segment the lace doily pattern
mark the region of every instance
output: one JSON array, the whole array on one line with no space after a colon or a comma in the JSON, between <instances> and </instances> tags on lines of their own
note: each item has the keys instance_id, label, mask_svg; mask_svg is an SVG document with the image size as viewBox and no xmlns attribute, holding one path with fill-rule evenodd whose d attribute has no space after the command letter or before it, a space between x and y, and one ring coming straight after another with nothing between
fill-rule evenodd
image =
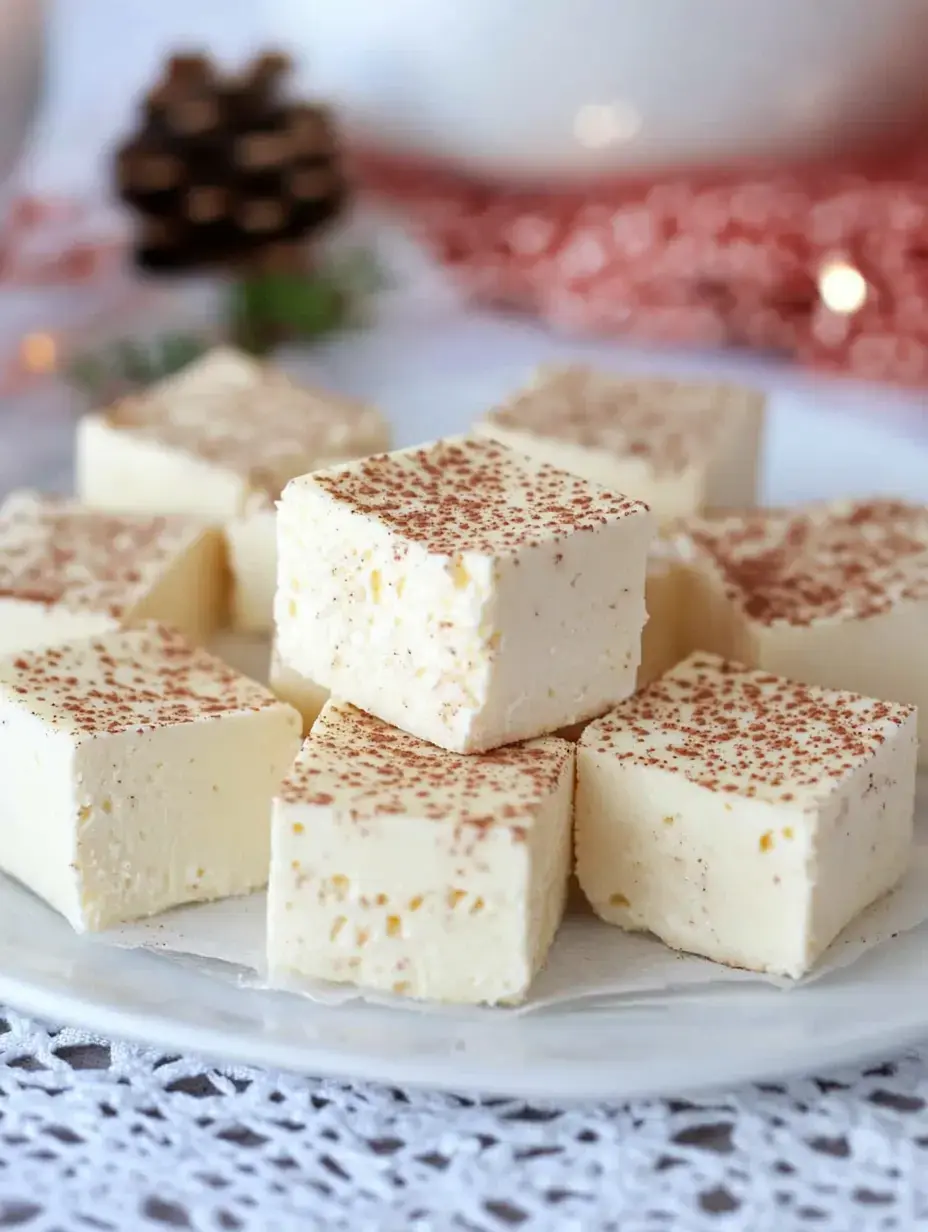
<instances>
[{"instance_id":1,"label":"lace doily pattern","mask_svg":"<svg viewBox=\"0 0 928 1232\"><path fill-rule=\"evenodd\" d=\"M639 1101L622 1105L549 1107L315 1080L247 1069L214 1068L204 1061L103 1040L72 1029L57 1030L4 1009L0 1037L0 1227L40 1232L163 1232L167 1229L228 1232L328 1229L350 1232L582 1232L722 1232L726 1230L856 1232L915 1229L928 1214L928 1054L910 1053L889 1062L814 1078L699 1098Z\"/></svg>"}]
</instances>

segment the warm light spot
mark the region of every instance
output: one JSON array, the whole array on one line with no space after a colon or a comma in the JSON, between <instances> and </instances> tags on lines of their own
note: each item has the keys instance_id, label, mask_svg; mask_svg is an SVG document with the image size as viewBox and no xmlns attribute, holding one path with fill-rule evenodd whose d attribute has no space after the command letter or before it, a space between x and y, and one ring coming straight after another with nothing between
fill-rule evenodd
<instances>
[{"instance_id":1,"label":"warm light spot","mask_svg":"<svg viewBox=\"0 0 928 1232\"><path fill-rule=\"evenodd\" d=\"M290 617L296 617L298 609L297 605L296 600L291 598L288 605L288 610Z\"/></svg>"},{"instance_id":2,"label":"warm light spot","mask_svg":"<svg viewBox=\"0 0 928 1232\"><path fill-rule=\"evenodd\" d=\"M23 368L32 374L45 374L54 371L57 365L58 351L57 345L53 336L47 333L38 332L25 335L20 345L20 357Z\"/></svg>"},{"instance_id":3,"label":"warm light spot","mask_svg":"<svg viewBox=\"0 0 928 1232\"><path fill-rule=\"evenodd\" d=\"M668 826L674 825L674 817L670 815L663 817L663 823Z\"/></svg>"},{"instance_id":4,"label":"warm light spot","mask_svg":"<svg viewBox=\"0 0 928 1232\"><path fill-rule=\"evenodd\" d=\"M113 810L113 805L111 799L107 797L102 801L101 808L105 814L111 814Z\"/></svg>"},{"instance_id":5,"label":"warm light spot","mask_svg":"<svg viewBox=\"0 0 928 1232\"><path fill-rule=\"evenodd\" d=\"M467 896L465 891L456 889L453 889L448 892L447 898L448 906L453 909Z\"/></svg>"},{"instance_id":6,"label":"warm light spot","mask_svg":"<svg viewBox=\"0 0 928 1232\"><path fill-rule=\"evenodd\" d=\"M626 907L630 906L630 902L624 894L618 893L610 895L609 904L616 907Z\"/></svg>"},{"instance_id":7,"label":"warm light spot","mask_svg":"<svg viewBox=\"0 0 928 1232\"><path fill-rule=\"evenodd\" d=\"M494 651L500 646L501 640L501 634L497 631L492 634L487 640L487 648L492 651Z\"/></svg>"},{"instance_id":8,"label":"warm light spot","mask_svg":"<svg viewBox=\"0 0 928 1232\"><path fill-rule=\"evenodd\" d=\"M92 813L92 808L88 805L84 805L79 808L78 815L78 820L82 823L88 821Z\"/></svg>"},{"instance_id":9,"label":"warm light spot","mask_svg":"<svg viewBox=\"0 0 928 1232\"><path fill-rule=\"evenodd\" d=\"M401 995L407 993L410 987L410 983L407 981L396 981L392 987L394 993Z\"/></svg>"},{"instance_id":10,"label":"warm light spot","mask_svg":"<svg viewBox=\"0 0 928 1232\"><path fill-rule=\"evenodd\" d=\"M477 896L474 901L470 909L470 914L474 915L479 913L485 909L485 901L482 896Z\"/></svg>"},{"instance_id":11,"label":"warm light spot","mask_svg":"<svg viewBox=\"0 0 928 1232\"><path fill-rule=\"evenodd\" d=\"M370 934L368 929L358 929L356 933L356 945L360 948L365 946L369 940Z\"/></svg>"},{"instance_id":12,"label":"warm light spot","mask_svg":"<svg viewBox=\"0 0 928 1232\"><path fill-rule=\"evenodd\" d=\"M304 833L304 825L298 822L292 824L292 832L295 836Z\"/></svg>"},{"instance_id":13,"label":"warm light spot","mask_svg":"<svg viewBox=\"0 0 928 1232\"><path fill-rule=\"evenodd\" d=\"M631 141L642 129L642 116L631 104L620 101L609 103L592 103L582 106L575 115L573 125L574 135L581 145L591 149L601 149L611 145Z\"/></svg>"},{"instance_id":14,"label":"warm light spot","mask_svg":"<svg viewBox=\"0 0 928 1232\"><path fill-rule=\"evenodd\" d=\"M372 600L375 604L380 602L382 589L382 575L380 570L375 569L371 572L370 579L370 591Z\"/></svg>"},{"instance_id":15,"label":"warm light spot","mask_svg":"<svg viewBox=\"0 0 928 1232\"><path fill-rule=\"evenodd\" d=\"M344 927L347 922L346 916L339 916L335 918L330 931L330 941L334 942Z\"/></svg>"},{"instance_id":16,"label":"warm light spot","mask_svg":"<svg viewBox=\"0 0 928 1232\"><path fill-rule=\"evenodd\" d=\"M199 867L196 871L196 875L197 879L202 879L205 875L205 868Z\"/></svg>"},{"instance_id":17,"label":"warm light spot","mask_svg":"<svg viewBox=\"0 0 928 1232\"><path fill-rule=\"evenodd\" d=\"M401 576L397 581L395 587L397 598L401 598L405 589L406 581L405 577Z\"/></svg>"},{"instance_id":18,"label":"warm light spot","mask_svg":"<svg viewBox=\"0 0 928 1232\"><path fill-rule=\"evenodd\" d=\"M449 569L455 589L464 589L471 581L470 575L463 561L463 557L455 556Z\"/></svg>"},{"instance_id":19,"label":"warm light spot","mask_svg":"<svg viewBox=\"0 0 928 1232\"><path fill-rule=\"evenodd\" d=\"M794 832L792 827L785 827L782 831L783 837L788 840L794 839Z\"/></svg>"},{"instance_id":20,"label":"warm light spot","mask_svg":"<svg viewBox=\"0 0 928 1232\"><path fill-rule=\"evenodd\" d=\"M857 312L866 301L868 292L867 282L858 269L843 260L837 259L824 264L820 269L818 284L822 300L828 309L840 315L850 315Z\"/></svg>"},{"instance_id":21,"label":"warm light spot","mask_svg":"<svg viewBox=\"0 0 928 1232\"><path fill-rule=\"evenodd\" d=\"M388 915L386 922L386 932L388 937L397 937L401 936L402 930L401 920L399 916L395 915Z\"/></svg>"},{"instance_id":22,"label":"warm light spot","mask_svg":"<svg viewBox=\"0 0 928 1232\"><path fill-rule=\"evenodd\" d=\"M763 852L767 852L773 847L774 843L773 835L772 831L766 831L761 837L759 841L759 849Z\"/></svg>"},{"instance_id":23,"label":"warm light spot","mask_svg":"<svg viewBox=\"0 0 928 1232\"><path fill-rule=\"evenodd\" d=\"M297 859L291 860L291 868L293 871L297 871L300 869L301 865L300 861Z\"/></svg>"},{"instance_id":24,"label":"warm light spot","mask_svg":"<svg viewBox=\"0 0 928 1232\"><path fill-rule=\"evenodd\" d=\"M410 899L408 905L409 910L414 912L419 910L423 903L423 898L420 894Z\"/></svg>"},{"instance_id":25,"label":"warm light spot","mask_svg":"<svg viewBox=\"0 0 928 1232\"><path fill-rule=\"evenodd\" d=\"M387 904L388 900L388 896L384 893L380 893L375 896L374 901L376 906L383 906Z\"/></svg>"}]
</instances>

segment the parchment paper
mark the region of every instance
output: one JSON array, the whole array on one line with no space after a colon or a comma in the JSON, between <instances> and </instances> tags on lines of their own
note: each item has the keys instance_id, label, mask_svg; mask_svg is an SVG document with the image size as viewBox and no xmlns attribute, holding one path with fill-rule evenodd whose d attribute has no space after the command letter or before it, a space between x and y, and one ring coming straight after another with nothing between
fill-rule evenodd
<instances>
[{"instance_id":1,"label":"parchment paper","mask_svg":"<svg viewBox=\"0 0 928 1232\"><path fill-rule=\"evenodd\" d=\"M524 1013L587 999L634 998L711 984L758 981L793 990L851 964L863 954L928 921L928 780L919 783L916 836L910 869L898 887L869 908L843 931L809 975L797 981L727 967L701 958L677 953L649 935L625 933L579 910L567 915L545 965L523 1006L499 1009L503 1013ZM268 987L264 966L265 894L211 904L185 907L99 935L99 941L121 947L142 947L204 959L203 968L209 971L211 961L234 965L237 980L249 987ZM336 1004L359 998L382 1004L399 1003L397 998L332 983L305 980L287 984L287 989L321 1003ZM414 1005L423 1012L444 1012L446 1007L402 1000L404 1006Z\"/></svg>"}]
</instances>

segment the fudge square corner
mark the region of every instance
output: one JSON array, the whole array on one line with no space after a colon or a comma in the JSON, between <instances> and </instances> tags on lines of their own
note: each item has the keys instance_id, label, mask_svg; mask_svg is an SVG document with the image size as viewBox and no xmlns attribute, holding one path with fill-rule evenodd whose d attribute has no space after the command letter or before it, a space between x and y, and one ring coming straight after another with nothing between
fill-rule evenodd
<instances>
[{"instance_id":1,"label":"fudge square corner","mask_svg":"<svg viewBox=\"0 0 928 1232\"><path fill-rule=\"evenodd\" d=\"M585 729L578 746L575 832L578 881L598 917L631 931L650 931L672 947L734 966L796 978L804 974L851 920L897 883L907 869L913 832L917 739L915 707L799 683L699 651Z\"/></svg>"},{"instance_id":2,"label":"fudge square corner","mask_svg":"<svg viewBox=\"0 0 928 1232\"><path fill-rule=\"evenodd\" d=\"M62 914L77 931L97 931L184 904L244 894L267 884L272 798L299 750L302 729L298 713L262 687L166 626L151 623L0 658L0 763L4 767L0 795L0 867Z\"/></svg>"},{"instance_id":3,"label":"fudge square corner","mask_svg":"<svg viewBox=\"0 0 928 1232\"><path fill-rule=\"evenodd\" d=\"M280 654L288 665L347 701L408 732L453 752L477 752L542 735L598 714L633 692L645 619L644 581L653 521L646 505L517 453L494 441L459 437L371 458L296 478L286 488L279 506L278 581L275 613Z\"/></svg>"}]
</instances>

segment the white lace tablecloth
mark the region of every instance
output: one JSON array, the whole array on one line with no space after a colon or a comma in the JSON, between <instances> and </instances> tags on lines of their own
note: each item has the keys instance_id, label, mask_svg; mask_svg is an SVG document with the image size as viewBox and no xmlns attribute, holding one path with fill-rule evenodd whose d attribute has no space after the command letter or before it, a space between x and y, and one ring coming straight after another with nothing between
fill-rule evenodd
<instances>
[{"instance_id":1,"label":"white lace tablecloth","mask_svg":"<svg viewBox=\"0 0 928 1232\"><path fill-rule=\"evenodd\" d=\"M6 1010L0 1023L0 1227L52 1232L91 1229L121 1232L323 1229L380 1232L543 1232L684 1232L705 1230L860 1232L921 1227L928 1216L928 1065L921 1054L801 1081L741 1089L711 1097L570 1108L546 1107L314 1080L252 1069L216 1069L196 1057L173 1057L33 1021Z\"/></svg>"}]
</instances>

